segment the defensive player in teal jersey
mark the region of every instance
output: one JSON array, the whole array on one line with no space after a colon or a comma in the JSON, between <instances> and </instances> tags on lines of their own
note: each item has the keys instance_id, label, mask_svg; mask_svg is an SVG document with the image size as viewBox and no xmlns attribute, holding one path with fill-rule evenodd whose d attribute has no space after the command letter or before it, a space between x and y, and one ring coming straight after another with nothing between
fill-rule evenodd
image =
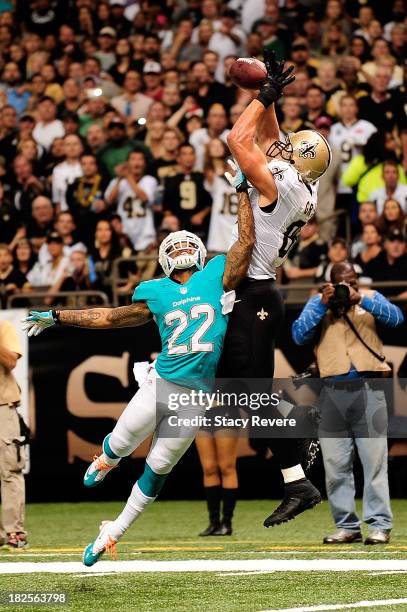
<instances>
[{"instance_id":1,"label":"defensive player in teal jersey","mask_svg":"<svg viewBox=\"0 0 407 612\"><path fill-rule=\"evenodd\" d=\"M123 457L129 456L150 434L154 435L143 473L134 486L124 509L114 521L103 521L97 538L85 548L83 559L84 564L91 567L107 549L112 549L144 509L155 500L171 470L190 446L199 427L187 427L173 437L168 437L170 419L174 413L157 398L157 390L165 385L165 394L174 393L178 396L188 387L188 381L213 378L221 353L227 325L227 312L233 308L233 295L228 295L246 275L255 239L253 215L246 191L239 194L238 222L239 236L227 255L215 257L204 266L206 250L200 239L190 232L182 231L170 234L162 243L159 250L159 261L166 276L160 279L144 282L136 288L131 305L117 308L32 312L24 321L29 335L37 335L47 327L57 324L99 329L142 325L154 318L159 328L162 342L162 350L155 363L150 366L145 380L122 414L112 432L103 440L103 453L94 460L87 470L84 479L85 486L92 487L99 484ZM192 408L179 408L175 414L204 414L203 406Z\"/></svg>"}]
</instances>

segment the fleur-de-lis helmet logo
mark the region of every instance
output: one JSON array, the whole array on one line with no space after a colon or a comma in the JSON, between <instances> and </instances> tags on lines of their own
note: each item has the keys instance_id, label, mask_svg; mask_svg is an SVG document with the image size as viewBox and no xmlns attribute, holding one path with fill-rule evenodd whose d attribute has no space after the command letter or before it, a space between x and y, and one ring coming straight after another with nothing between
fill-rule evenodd
<instances>
[{"instance_id":1,"label":"fleur-de-lis helmet logo","mask_svg":"<svg viewBox=\"0 0 407 612\"><path fill-rule=\"evenodd\" d=\"M316 155L316 147L317 143L313 143L305 140L300 142L299 151L299 157L314 159L315 159Z\"/></svg>"}]
</instances>

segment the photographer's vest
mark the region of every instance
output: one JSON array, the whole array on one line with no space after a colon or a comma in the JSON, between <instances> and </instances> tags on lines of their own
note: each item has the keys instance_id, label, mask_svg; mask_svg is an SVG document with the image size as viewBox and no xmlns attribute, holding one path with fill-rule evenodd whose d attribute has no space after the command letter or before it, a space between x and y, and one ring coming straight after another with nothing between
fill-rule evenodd
<instances>
[{"instance_id":1,"label":"photographer's vest","mask_svg":"<svg viewBox=\"0 0 407 612\"><path fill-rule=\"evenodd\" d=\"M348 324L343 318L335 318L329 309L322 322L322 330L320 338L315 350L321 378L348 373L352 365L358 372L381 372L390 370L389 366L370 353L357 337ZM377 333L374 317L357 304L348 310L347 315L365 343L379 355L383 355L383 348L382 343ZM372 297L374 291L360 290L359 294Z\"/></svg>"},{"instance_id":2,"label":"photographer's vest","mask_svg":"<svg viewBox=\"0 0 407 612\"><path fill-rule=\"evenodd\" d=\"M12 405L13 404L17 405L20 401L21 394L20 389L11 371L7 370L4 366L0 364L0 405L8 404ZM7 321L0 322L0 345L21 356L21 348L17 333L11 323Z\"/></svg>"}]
</instances>

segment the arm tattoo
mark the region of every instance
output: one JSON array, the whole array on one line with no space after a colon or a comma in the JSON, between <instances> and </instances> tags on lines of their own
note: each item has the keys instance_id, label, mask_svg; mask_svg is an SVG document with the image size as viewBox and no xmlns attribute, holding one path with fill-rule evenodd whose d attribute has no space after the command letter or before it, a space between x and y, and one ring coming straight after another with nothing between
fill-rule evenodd
<instances>
[{"instance_id":1,"label":"arm tattoo","mask_svg":"<svg viewBox=\"0 0 407 612\"><path fill-rule=\"evenodd\" d=\"M147 322L152 318L152 314L145 303L140 302L127 306L115 308L101 308L81 310L64 310L59 312L59 320L62 325L70 325L88 328L108 328L129 327L141 325Z\"/></svg>"},{"instance_id":2,"label":"arm tattoo","mask_svg":"<svg viewBox=\"0 0 407 612\"><path fill-rule=\"evenodd\" d=\"M238 193L238 222L239 234L238 239L232 246L227 255L225 269L223 279L223 285L226 290L231 290L237 287L237 286L246 275L248 268L255 241L255 232L253 214L249 198L247 192Z\"/></svg>"}]
</instances>

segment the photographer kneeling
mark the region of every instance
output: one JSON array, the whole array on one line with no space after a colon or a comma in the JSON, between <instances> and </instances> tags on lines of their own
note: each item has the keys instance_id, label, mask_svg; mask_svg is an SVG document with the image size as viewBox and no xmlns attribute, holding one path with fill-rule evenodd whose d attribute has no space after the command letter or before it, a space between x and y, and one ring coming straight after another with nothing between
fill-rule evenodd
<instances>
[{"instance_id":1,"label":"photographer kneeling","mask_svg":"<svg viewBox=\"0 0 407 612\"><path fill-rule=\"evenodd\" d=\"M403 315L400 309L376 291L359 289L357 275L351 263L338 263L333 266L331 273L331 283L324 285L322 293L310 298L292 328L293 340L299 345L316 342L315 351L321 379L324 379L320 396L321 417L320 440L326 476L326 484L329 503L338 532L324 538L325 544L341 544L362 541L360 522L355 510L355 488L353 470L354 453L356 446L362 464L364 477L363 506L363 520L368 524L369 532L364 544L380 544L389 542L392 523L387 470L387 415L385 395L376 379L388 377L390 369L382 355L382 344L376 330L376 321L393 328L403 323Z\"/></svg>"}]
</instances>

